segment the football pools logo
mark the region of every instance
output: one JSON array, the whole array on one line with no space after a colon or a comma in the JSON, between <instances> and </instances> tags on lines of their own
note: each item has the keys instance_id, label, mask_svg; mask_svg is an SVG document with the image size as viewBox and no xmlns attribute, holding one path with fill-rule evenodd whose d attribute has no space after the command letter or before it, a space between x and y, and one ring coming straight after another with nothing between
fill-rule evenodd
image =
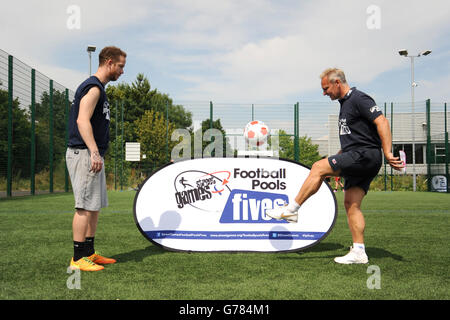
<instances>
[{"instance_id":1,"label":"football pools logo","mask_svg":"<svg viewBox=\"0 0 450 320\"><path fill-rule=\"evenodd\" d=\"M288 196L284 194L251 190L239 189L232 190L229 185L231 175L230 171L218 171L210 173L198 170L188 170L177 175L174 181L175 192L174 195L178 209L182 209L189 206L202 211L221 213L220 219L219 223L286 223L286 221L273 219L265 214L265 211L281 205L288 201Z\"/></svg>"},{"instance_id":2,"label":"football pools logo","mask_svg":"<svg viewBox=\"0 0 450 320\"><path fill-rule=\"evenodd\" d=\"M265 214L265 211L281 205L288 201L288 196L281 194L246 190L236 189L231 192L227 201L220 219L220 223L289 223L283 220L275 220Z\"/></svg>"}]
</instances>

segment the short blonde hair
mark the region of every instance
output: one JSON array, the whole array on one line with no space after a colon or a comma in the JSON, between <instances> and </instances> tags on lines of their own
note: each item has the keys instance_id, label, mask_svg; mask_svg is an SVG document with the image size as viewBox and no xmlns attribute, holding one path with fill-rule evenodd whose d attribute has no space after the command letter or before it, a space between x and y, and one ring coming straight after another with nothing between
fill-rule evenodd
<instances>
[{"instance_id":1,"label":"short blonde hair","mask_svg":"<svg viewBox=\"0 0 450 320\"><path fill-rule=\"evenodd\" d=\"M328 80L333 83L338 79L343 83L347 83L346 80L345 74L344 73L341 69L335 68L329 68L322 72L321 76L320 74L320 79L322 79L326 76Z\"/></svg>"}]
</instances>

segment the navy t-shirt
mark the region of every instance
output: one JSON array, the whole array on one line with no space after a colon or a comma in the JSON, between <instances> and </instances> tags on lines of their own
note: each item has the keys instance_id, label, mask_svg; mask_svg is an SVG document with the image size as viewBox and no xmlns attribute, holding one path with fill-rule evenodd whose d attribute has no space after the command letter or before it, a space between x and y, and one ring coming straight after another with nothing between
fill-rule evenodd
<instances>
[{"instance_id":1,"label":"navy t-shirt","mask_svg":"<svg viewBox=\"0 0 450 320\"><path fill-rule=\"evenodd\" d=\"M104 156L108 148L109 141L110 110L104 86L97 77L91 76L80 85L76 91L69 115L69 122L68 126L69 132L69 137L68 146L70 147L86 149L87 147L79 132L77 123L76 122L78 117L81 98L82 99L94 85L99 87L101 93L98 101L90 121L92 126L94 138L101 156Z\"/></svg>"},{"instance_id":2,"label":"navy t-shirt","mask_svg":"<svg viewBox=\"0 0 450 320\"><path fill-rule=\"evenodd\" d=\"M371 97L353 87L350 90L344 98L339 100L341 106L339 116L339 133L341 148L344 152L360 148L381 148L381 140L377 131L376 125L373 122L382 112Z\"/></svg>"}]
</instances>

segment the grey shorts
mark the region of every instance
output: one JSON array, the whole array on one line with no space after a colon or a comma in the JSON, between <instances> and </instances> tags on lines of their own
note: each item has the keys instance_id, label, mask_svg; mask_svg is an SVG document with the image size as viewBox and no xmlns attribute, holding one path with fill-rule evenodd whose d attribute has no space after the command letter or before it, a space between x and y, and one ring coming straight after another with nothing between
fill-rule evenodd
<instances>
[{"instance_id":1,"label":"grey shorts","mask_svg":"<svg viewBox=\"0 0 450 320\"><path fill-rule=\"evenodd\" d=\"M91 166L90 153L88 149L78 149L68 148L66 152L66 162L71 182L75 200L75 208L91 211L98 211L102 208L107 207L108 203L106 187L106 181L104 165L102 167L101 171L96 173L92 172L89 170Z\"/></svg>"}]
</instances>

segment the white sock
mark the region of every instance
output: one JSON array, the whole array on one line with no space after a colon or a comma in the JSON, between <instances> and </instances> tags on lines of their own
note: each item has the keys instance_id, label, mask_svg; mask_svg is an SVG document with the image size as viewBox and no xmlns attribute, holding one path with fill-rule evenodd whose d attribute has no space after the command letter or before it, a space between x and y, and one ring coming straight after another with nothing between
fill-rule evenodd
<instances>
[{"instance_id":1,"label":"white sock","mask_svg":"<svg viewBox=\"0 0 450 320\"><path fill-rule=\"evenodd\" d=\"M353 243L353 249L354 249L360 252L365 252L365 247L364 243Z\"/></svg>"},{"instance_id":2,"label":"white sock","mask_svg":"<svg viewBox=\"0 0 450 320\"><path fill-rule=\"evenodd\" d=\"M300 207L300 205L295 201L294 200L291 204L290 202L287 209L291 212L297 212Z\"/></svg>"}]
</instances>

